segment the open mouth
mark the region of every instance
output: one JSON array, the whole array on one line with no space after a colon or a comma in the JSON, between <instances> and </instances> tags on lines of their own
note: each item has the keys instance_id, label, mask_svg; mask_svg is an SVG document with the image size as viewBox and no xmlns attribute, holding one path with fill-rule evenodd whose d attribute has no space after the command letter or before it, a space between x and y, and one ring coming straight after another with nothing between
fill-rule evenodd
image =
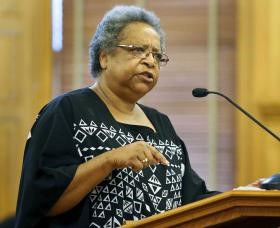
<instances>
[{"instance_id":1,"label":"open mouth","mask_svg":"<svg viewBox=\"0 0 280 228\"><path fill-rule=\"evenodd\" d=\"M148 79L150 80L154 78L152 73L145 71L147 72L142 72L137 75L139 75L143 76Z\"/></svg>"}]
</instances>

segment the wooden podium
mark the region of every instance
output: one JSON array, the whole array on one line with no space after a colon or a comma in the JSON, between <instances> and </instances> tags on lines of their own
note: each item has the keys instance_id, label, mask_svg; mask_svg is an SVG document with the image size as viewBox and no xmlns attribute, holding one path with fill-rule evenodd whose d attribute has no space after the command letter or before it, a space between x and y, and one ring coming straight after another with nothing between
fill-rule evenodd
<instances>
[{"instance_id":1,"label":"wooden podium","mask_svg":"<svg viewBox=\"0 0 280 228\"><path fill-rule=\"evenodd\" d=\"M248 227L280 227L280 191L247 191L233 190L189 204L183 206L178 208L137 221L128 221L123 227L143 227L147 228L161 227L159 228L168 227Z\"/></svg>"}]
</instances>

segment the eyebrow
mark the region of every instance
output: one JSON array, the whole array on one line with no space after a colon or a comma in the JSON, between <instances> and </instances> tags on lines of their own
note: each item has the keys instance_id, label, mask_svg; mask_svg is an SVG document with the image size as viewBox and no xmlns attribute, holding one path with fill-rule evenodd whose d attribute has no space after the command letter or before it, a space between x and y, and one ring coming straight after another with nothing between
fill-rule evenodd
<instances>
[{"instance_id":1,"label":"eyebrow","mask_svg":"<svg viewBox=\"0 0 280 228\"><path fill-rule=\"evenodd\" d=\"M135 44L135 46L143 46L145 48L152 47L152 51L156 52L160 52L160 49L157 48L149 45L142 45L138 44L140 45Z\"/></svg>"}]
</instances>

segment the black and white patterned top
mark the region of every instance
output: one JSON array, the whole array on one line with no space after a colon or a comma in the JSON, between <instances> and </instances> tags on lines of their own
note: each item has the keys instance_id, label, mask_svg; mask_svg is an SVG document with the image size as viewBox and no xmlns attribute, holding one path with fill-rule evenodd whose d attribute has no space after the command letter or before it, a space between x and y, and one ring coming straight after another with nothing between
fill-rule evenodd
<instances>
[{"instance_id":1,"label":"black and white patterned top","mask_svg":"<svg viewBox=\"0 0 280 228\"><path fill-rule=\"evenodd\" d=\"M205 186L204 181L191 169L185 145L176 134L167 116L151 108L141 105L140 106L155 128L156 132L148 127L121 123L115 120L102 100L90 88L84 88L63 95L55 99L43 108L31 130L31 134L26 144L19 196L17 208L16 227L120 227L125 220L137 220L172 209L197 199L202 195L209 193ZM170 162L170 166L158 165L150 166L137 173L128 168L116 169L90 192L77 206L61 215L53 217L45 216L49 210L70 183L79 164L87 161L105 152L140 140L144 141L158 149Z\"/></svg>"}]
</instances>

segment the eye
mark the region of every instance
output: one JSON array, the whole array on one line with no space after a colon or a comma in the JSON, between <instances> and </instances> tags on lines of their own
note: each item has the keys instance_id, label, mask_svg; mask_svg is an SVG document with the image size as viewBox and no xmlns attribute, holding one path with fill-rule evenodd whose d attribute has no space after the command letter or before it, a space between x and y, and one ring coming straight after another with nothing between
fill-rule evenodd
<instances>
[{"instance_id":1,"label":"eye","mask_svg":"<svg viewBox=\"0 0 280 228\"><path fill-rule=\"evenodd\" d=\"M159 62L160 62L162 58L162 54L157 52L153 52L153 57Z\"/></svg>"},{"instance_id":2,"label":"eye","mask_svg":"<svg viewBox=\"0 0 280 228\"><path fill-rule=\"evenodd\" d=\"M142 47L140 47L134 46L131 50L133 54L137 55L141 55L141 54L145 53L145 49Z\"/></svg>"}]
</instances>

